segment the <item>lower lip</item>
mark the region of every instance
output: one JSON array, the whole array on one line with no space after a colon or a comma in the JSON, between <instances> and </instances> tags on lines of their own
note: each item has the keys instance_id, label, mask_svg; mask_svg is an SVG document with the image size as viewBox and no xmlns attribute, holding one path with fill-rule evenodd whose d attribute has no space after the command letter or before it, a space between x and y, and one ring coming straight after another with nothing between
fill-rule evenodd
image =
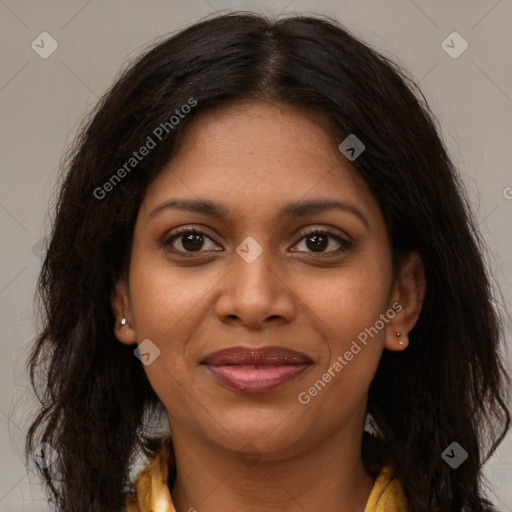
<instances>
[{"instance_id":1,"label":"lower lip","mask_svg":"<svg viewBox=\"0 0 512 512\"><path fill-rule=\"evenodd\" d=\"M253 393L271 391L289 382L300 375L310 365L306 364L296 365L261 365L257 368L252 365L225 365L217 366L205 365L206 367L213 376L228 387L235 390Z\"/></svg>"}]
</instances>

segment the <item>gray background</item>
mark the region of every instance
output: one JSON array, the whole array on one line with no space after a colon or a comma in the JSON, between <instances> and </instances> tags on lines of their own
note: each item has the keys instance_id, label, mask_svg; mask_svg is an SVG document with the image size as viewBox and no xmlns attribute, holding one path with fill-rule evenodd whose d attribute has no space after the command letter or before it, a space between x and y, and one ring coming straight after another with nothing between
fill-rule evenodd
<instances>
[{"instance_id":1,"label":"gray background","mask_svg":"<svg viewBox=\"0 0 512 512\"><path fill-rule=\"evenodd\" d=\"M272 13L299 11L324 13L341 21L354 33L408 69L419 82L440 123L444 140L454 161L462 173L481 228L489 248L489 260L505 295L508 312L512 295L512 245L511 240L512 196L511 150L512 70L512 0L358 0L307 0L259 1L198 0L194 1L80 0L0 0L0 109L1 113L0 274L0 314L2 329L2 356L0 360L0 511L47 510L34 474L28 475L21 460L25 431L34 403L29 389L24 365L36 325L33 301L34 288L41 262L38 248L49 227L47 211L56 188L59 160L88 109L108 87L126 59L137 55L152 39L181 28L217 10L238 9ZM512 512L512 434L485 467L499 510ZM30 45L45 30L58 42L58 48L47 60L40 57ZM450 57L440 44L455 30L469 43L468 49L457 58ZM507 337L510 348L511 326L507 321ZM455 51L461 46L455 40Z\"/></svg>"}]
</instances>

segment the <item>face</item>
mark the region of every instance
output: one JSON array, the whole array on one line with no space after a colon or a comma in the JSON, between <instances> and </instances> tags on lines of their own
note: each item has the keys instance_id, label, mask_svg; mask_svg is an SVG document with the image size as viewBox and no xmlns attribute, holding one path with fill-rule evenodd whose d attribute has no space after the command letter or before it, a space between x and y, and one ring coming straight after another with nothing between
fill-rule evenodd
<instances>
[{"instance_id":1,"label":"face","mask_svg":"<svg viewBox=\"0 0 512 512\"><path fill-rule=\"evenodd\" d=\"M390 241L379 205L353 167L337 148L339 143L320 118L290 106L253 102L204 113L189 125L179 152L148 187L136 220L128 279L119 282L112 306L117 318L127 317L127 324L116 326L116 335L122 343L142 343L147 362L144 368L152 386L166 408L172 433L191 432L207 441L235 451L250 442L271 457L308 449L339 430L361 433L364 423L367 392L384 349L402 350L408 343L398 344L397 331L406 336L416 320L421 293L419 264L412 258L399 279L393 279ZM216 359L212 354L225 349L242 347L247 351ZM254 357L267 366L254 368ZM264 352L257 350L278 347L283 350ZM197 205L206 201L215 208ZM189 201L178 208L176 201Z\"/></svg>"}]
</instances>

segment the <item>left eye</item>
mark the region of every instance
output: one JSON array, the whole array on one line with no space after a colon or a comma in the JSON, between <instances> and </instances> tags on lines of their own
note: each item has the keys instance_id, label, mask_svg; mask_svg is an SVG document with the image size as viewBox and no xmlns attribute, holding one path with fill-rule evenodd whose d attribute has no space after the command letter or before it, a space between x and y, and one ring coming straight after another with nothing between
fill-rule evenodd
<instances>
[{"instance_id":1,"label":"left eye","mask_svg":"<svg viewBox=\"0 0 512 512\"><path fill-rule=\"evenodd\" d=\"M299 242L299 243L304 240L306 247L316 253L320 253L331 256L335 253L339 253L349 249L352 245L350 241L331 231L319 230L308 232ZM329 239L334 240L339 246L333 250L325 251L325 250L329 244Z\"/></svg>"},{"instance_id":2,"label":"left eye","mask_svg":"<svg viewBox=\"0 0 512 512\"><path fill-rule=\"evenodd\" d=\"M333 232L326 230L315 230L309 232L300 239L298 244L304 243L309 250L314 253L331 256L335 253L343 252L349 249L353 245L350 241ZM212 239L205 233L201 231L193 229L185 229L164 239L162 245L166 247L170 247L172 252L188 254L200 252L210 252L200 250L204 248L205 238L214 243ZM329 247L330 240L334 240L338 244L337 248L325 251ZM180 240L181 248L177 248L173 243ZM307 252L309 251L295 250L292 252ZM223 249L212 249L218 251Z\"/></svg>"}]
</instances>

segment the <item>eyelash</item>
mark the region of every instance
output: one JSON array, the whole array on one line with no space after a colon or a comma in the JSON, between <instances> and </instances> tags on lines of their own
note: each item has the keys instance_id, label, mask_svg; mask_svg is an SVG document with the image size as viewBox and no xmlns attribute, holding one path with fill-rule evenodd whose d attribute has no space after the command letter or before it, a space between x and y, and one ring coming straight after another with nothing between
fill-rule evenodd
<instances>
[{"instance_id":1,"label":"eyelash","mask_svg":"<svg viewBox=\"0 0 512 512\"><path fill-rule=\"evenodd\" d=\"M352 247L352 242L341 236L335 231L327 227L322 229L316 228L307 228L306 231L297 243L310 236L315 234L328 235L341 245L339 248L332 251L324 252L319 252L307 251L307 253L322 257L334 257L346 251ZM165 236L161 243L162 247L167 248L177 239L184 234L197 234L212 240L205 232L185 226L180 228L169 236ZM205 251L190 252L173 249L172 247L171 252L178 253L192 258ZM298 252L305 252L303 251L295 251Z\"/></svg>"}]
</instances>

